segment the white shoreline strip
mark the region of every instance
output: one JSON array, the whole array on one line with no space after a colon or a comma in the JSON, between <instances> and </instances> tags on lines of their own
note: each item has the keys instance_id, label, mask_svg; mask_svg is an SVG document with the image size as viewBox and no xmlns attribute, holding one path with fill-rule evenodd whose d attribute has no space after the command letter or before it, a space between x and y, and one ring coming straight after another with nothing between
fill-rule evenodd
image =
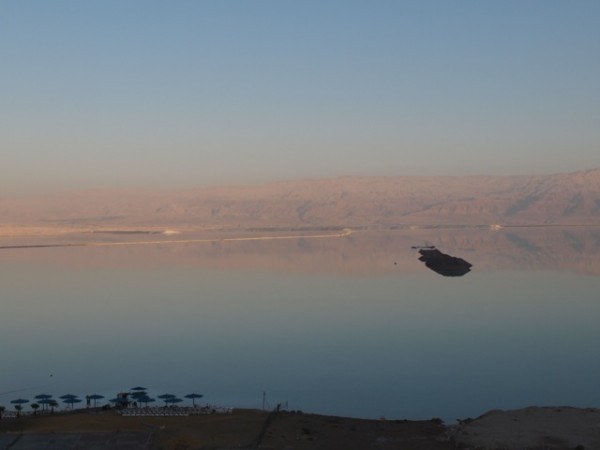
<instances>
[{"instance_id":1,"label":"white shoreline strip","mask_svg":"<svg viewBox=\"0 0 600 450\"><path fill-rule=\"evenodd\" d=\"M341 233L329 234L305 235L264 236L209 239L166 240L142 241L120 242L101 242L79 243L55 244L44 244L5 246L0 246L0 249L48 248L67 247L95 247L118 246L145 245L174 244L187 244L202 243L225 242L255 241L268 240L287 240L303 238L308 239L337 238L345 237L352 234L354 230L348 229L344 229Z\"/></svg>"}]
</instances>

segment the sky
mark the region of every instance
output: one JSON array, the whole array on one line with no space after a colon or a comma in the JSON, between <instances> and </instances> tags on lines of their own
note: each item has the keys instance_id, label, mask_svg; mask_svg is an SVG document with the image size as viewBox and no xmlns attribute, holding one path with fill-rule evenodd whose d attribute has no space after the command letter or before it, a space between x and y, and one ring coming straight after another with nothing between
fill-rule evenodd
<instances>
[{"instance_id":1,"label":"sky","mask_svg":"<svg viewBox=\"0 0 600 450\"><path fill-rule=\"evenodd\" d=\"M0 196L67 189L129 187L184 187L354 175L435 175L556 173L600 167L600 1L355 1L351 0L161 1L114 0L91 1L0 0Z\"/></svg>"}]
</instances>

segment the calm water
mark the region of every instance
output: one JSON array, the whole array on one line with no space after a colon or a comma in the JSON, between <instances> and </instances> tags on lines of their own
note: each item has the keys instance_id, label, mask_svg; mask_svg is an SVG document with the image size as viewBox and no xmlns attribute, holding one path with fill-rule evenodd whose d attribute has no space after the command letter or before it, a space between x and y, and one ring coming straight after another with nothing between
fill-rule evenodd
<instances>
[{"instance_id":1,"label":"calm water","mask_svg":"<svg viewBox=\"0 0 600 450\"><path fill-rule=\"evenodd\" d=\"M599 406L600 402L600 275L600 229L548 230L358 233L342 238L157 245L122 247L22 249L0 250L0 393L23 389L17 393L0 395L0 404L8 406L11 399L47 392L52 394L100 392L108 396L140 384L149 387L151 394L202 392L207 402L231 406L261 407L263 390L270 405L287 401L290 409L363 417L414 418L441 417L448 421L478 415L492 408L504 409L535 405ZM474 264L472 272L461 278L445 278L425 268L410 245L428 243Z\"/></svg>"}]
</instances>

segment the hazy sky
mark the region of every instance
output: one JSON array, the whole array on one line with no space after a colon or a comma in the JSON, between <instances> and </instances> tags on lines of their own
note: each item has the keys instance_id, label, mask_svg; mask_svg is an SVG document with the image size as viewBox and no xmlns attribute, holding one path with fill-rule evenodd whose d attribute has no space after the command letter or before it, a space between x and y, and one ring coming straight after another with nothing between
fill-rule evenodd
<instances>
[{"instance_id":1,"label":"hazy sky","mask_svg":"<svg viewBox=\"0 0 600 450\"><path fill-rule=\"evenodd\" d=\"M600 1L594 1L289 1L162 1L0 0L0 195L63 188L122 186L184 186L354 174L510 174L570 171L600 166Z\"/></svg>"}]
</instances>

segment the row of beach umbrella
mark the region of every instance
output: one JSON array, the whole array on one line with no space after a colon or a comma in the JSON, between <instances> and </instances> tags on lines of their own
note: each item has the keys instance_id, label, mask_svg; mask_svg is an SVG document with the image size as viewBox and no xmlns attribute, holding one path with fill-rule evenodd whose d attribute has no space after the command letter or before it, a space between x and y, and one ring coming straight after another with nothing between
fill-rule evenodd
<instances>
[{"instance_id":1,"label":"row of beach umbrella","mask_svg":"<svg viewBox=\"0 0 600 450\"><path fill-rule=\"evenodd\" d=\"M39 408L40 404L44 408L48 406L53 407L58 406L58 401L52 398L53 396L49 394L40 394L34 397L35 401L31 404L33 405L37 404ZM72 409L75 403L80 403L82 400L77 397L79 396L72 394L66 394L58 398L60 398L63 402L63 403L70 404ZM19 398L14 400L9 403L16 405L17 409L21 409L24 404L29 403L29 399Z\"/></svg>"},{"instance_id":2,"label":"row of beach umbrella","mask_svg":"<svg viewBox=\"0 0 600 450\"><path fill-rule=\"evenodd\" d=\"M50 405L58 402L52 398L53 396L49 394L39 394L34 397L37 404L44 405ZM72 394L66 394L59 397L64 403L71 404L72 407L74 404L83 401L77 397L79 396ZM10 403L20 405L27 403L30 403L28 399L19 398L11 401ZM103 398L103 396L96 394L92 395L87 398L96 399Z\"/></svg>"},{"instance_id":3,"label":"row of beach umbrella","mask_svg":"<svg viewBox=\"0 0 600 450\"><path fill-rule=\"evenodd\" d=\"M126 405L131 401L142 403L146 406L151 403L157 400L147 395L147 388L140 386L136 386L129 391L126 395L120 395L108 401L111 403L122 406ZM54 407L58 406L58 402L49 394L39 394L34 397L36 401L32 405L36 403L44 408L48 406ZM171 393L166 393L156 396L160 399L167 405L173 405L181 402L184 400ZM74 404L83 402L78 396L73 394L66 394L58 397L65 403L70 405L72 410ZM20 398L10 401L20 410L24 404L29 403L29 399ZM86 395L86 400L93 400L95 408L97 405L97 401L105 397L99 394ZM195 400L203 397L202 394L192 393L184 396L184 398L191 399L194 407L195 405Z\"/></svg>"},{"instance_id":4,"label":"row of beach umbrella","mask_svg":"<svg viewBox=\"0 0 600 450\"><path fill-rule=\"evenodd\" d=\"M149 397L147 393L147 388L141 386L137 386L131 389L132 393L130 395L133 400L139 403L143 403L146 407L148 403L156 402L156 399ZM166 393L156 396L165 403L165 407L168 404L173 405L184 401L173 394ZM126 405L129 401L127 397L119 396L109 400L112 403L119 405ZM195 400L203 397L202 394L192 393L184 396L184 397L192 400L193 406L195 406Z\"/></svg>"}]
</instances>

